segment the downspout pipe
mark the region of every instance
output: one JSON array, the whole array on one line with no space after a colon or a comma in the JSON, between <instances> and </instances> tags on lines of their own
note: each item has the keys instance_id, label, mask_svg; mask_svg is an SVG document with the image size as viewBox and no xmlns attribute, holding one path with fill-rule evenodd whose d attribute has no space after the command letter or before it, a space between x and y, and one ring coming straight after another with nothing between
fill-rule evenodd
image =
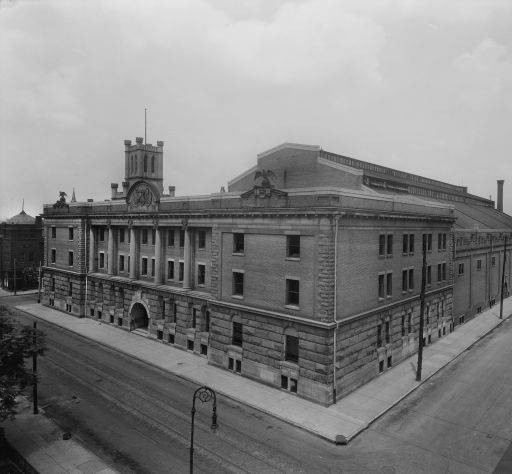
<instances>
[{"instance_id":1,"label":"downspout pipe","mask_svg":"<svg viewBox=\"0 0 512 474\"><path fill-rule=\"evenodd\" d=\"M337 336L338 329L339 325L339 321L337 319L337 286L338 246L338 238L339 222L342 215L335 215L334 218L335 227L334 240L334 284L333 307L333 313L334 321L336 324L334 331L333 344L333 390L332 388L333 404L337 403L336 402L337 395L336 380L336 358Z\"/></svg>"}]
</instances>

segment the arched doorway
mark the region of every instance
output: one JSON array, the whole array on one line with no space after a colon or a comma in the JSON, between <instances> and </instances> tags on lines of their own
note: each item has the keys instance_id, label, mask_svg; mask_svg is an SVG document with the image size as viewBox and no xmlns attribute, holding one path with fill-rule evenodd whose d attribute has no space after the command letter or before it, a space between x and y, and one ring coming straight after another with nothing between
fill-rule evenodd
<instances>
[{"instance_id":1,"label":"arched doorway","mask_svg":"<svg viewBox=\"0 0 512 474\"><path fill-rule=\"evenodd\" d=\"M138 329L138 328L147 330L149 321L148 315L145 307L140 303L135 303L131 309L130 318L130 330Z\"/></svg>"}]
</instances>

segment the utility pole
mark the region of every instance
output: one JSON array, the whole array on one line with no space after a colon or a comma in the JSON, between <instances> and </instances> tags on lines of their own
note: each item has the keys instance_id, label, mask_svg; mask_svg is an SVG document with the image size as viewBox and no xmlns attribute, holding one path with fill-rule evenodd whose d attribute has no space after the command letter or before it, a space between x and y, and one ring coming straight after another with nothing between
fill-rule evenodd
<instances>
[{"instance_id":1,"label":"utility pole","mask_svg":"<svg viewBox=\"0 0 512 474\"><path fill-rule=\"evenodd\" d=\"M42 302L41 301L41 260L40 262L38 276L38 303Z\"/></svg>"},{"instance_id":2,"label":"utility pole","mask_svg":"<svg viewBox=\"0 0 512 474\"><path fill-rule=\"evenodd\" d=\"M14 276L13 281L14 291L14 295L18 294L16 292L16 260L14 257L13 262L13 272Z\"/></svg>"},{"instance_id":3,"label":"utility pole","mask_svg":"<svg viewBox=\"0 0 512 474\"><path fill-rule=\"evenodd\" d=\"M422 252L423 257L422 270L421 290L420 295L420 312L419 331L418 352L417 367L416 380L421 382L422 372L422 361L423 355L424 335L423 337L424 329L424 320L425 298L426 278L427 262L426 257L427 235L423 233Z\"/></svg>"},{"instance_id":4,"label":"utility pole","mask_svg":"<svg viewBox=\"0 0 512 474\"><path fill-rule=\"evenodd\" d=\"M504 245L504 252L503 261L502 272L501 287L500 308L500 319L504 318L503 317L503 303L504 295L505 273L506 269L507 249L507 236L505 236Z\"/></svg>"},{"instance_id":5,"label":"utility pole","mask_svg":"<svg viewBox=\"0 0 512 474\"><path fill-rule=\"evenodd\" d=\"M37 377L37 322L34 321L33 326L33 352L32 356L33 360L33 413L38 415L38 400Z\"/></svg>"}]
</instances>

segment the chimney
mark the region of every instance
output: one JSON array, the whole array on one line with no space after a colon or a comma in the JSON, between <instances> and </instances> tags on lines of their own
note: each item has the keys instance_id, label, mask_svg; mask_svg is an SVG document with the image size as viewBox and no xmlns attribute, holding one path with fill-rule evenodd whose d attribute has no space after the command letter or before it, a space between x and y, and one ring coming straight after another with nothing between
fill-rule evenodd
<instances>
[{"instance_id":1,"label":"chimney","mask_svg":"<svg viewBox=\"0 0 512 474\"><path fill-rule=\"evenodd\" d=\"M171 197L175 197L175 186L170 186L168 187L169 191L169 196Z\"/></svg>"},{"instance_id":2,"label":"chimney","mask_svg":"<svg viewBox=\"0 0 512 474\"><path fill-rule=\"evenodd\" d=\"M111 183L112 199L115 199L117 194L118 186L118 184L116 183Z\"/></svg>"},{"instance_id":3,"label":"chimney","mask_svg":"<svg viewBox=\"0 0 512 474\"><path fill-rule=\"evenodd\" d=\"M497 180L497 209L498 211L503 212L503 190L504 180Z\"/></svg>"}]
</instances>

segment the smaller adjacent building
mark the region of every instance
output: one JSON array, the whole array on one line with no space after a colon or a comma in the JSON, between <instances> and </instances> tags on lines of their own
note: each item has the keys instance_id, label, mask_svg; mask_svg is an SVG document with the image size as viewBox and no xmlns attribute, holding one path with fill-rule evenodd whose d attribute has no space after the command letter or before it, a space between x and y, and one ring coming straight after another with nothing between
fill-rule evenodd
<instances>
[{"instance_id":1,"label":"smaller adjacent building","mask_svg":"<svg viewBox=\"0 0 512 474\"><path fill-rule=\"evenodd\" d=\"M37 288L38 284L38 269L43 258L42 217L31 217L23 209L20 213L0 223L0 283L2 288L13 291Z\"/></svg>"}]
</instances>

